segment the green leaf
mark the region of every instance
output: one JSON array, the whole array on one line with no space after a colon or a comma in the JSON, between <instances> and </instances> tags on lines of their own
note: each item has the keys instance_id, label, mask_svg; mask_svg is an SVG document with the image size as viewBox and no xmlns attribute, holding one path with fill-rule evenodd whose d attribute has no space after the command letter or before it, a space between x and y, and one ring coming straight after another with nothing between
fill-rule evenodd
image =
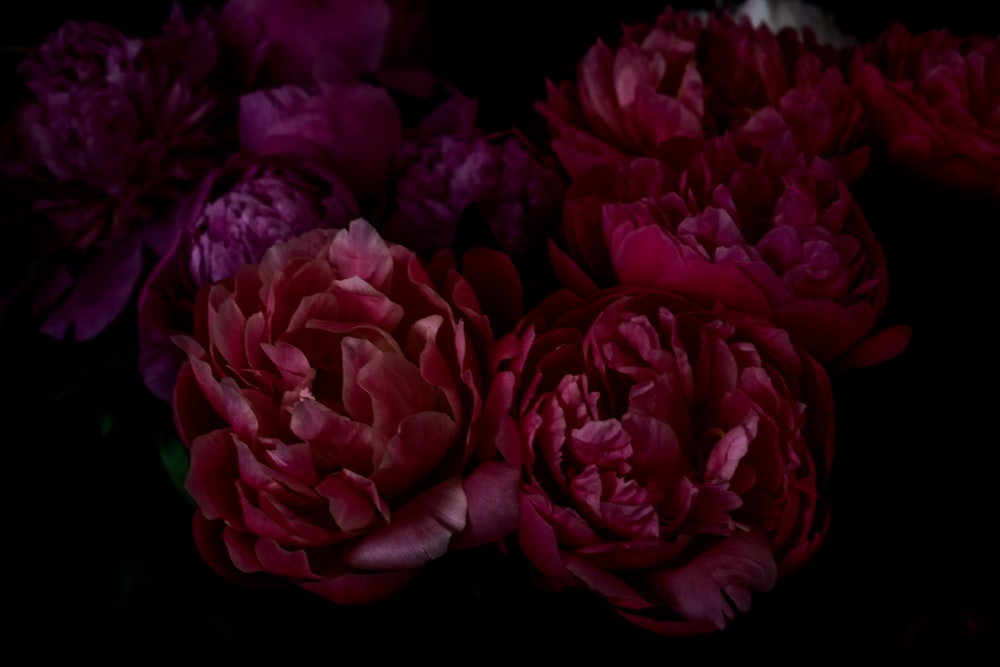
<instances>
[{"instance_id":1,"label":"green leaf","mask_svg":"<svg viewBox=\"0 0 1000 667\"><path fill-rule=\"evenodd\" d=\"M108 434L114 427L116 423L113 417L106 413L101 413L98 418L98 426L100 435L102 438L107 436Z\"/></svg>"},{"instance_id":2,"label":"green leaf","mask_svg":"<svg viewBox=\"0 0 1000 667\"><path fill-rule=\"evenodd\" d=\"M184 488L185 481L190 464L190 457L185 447L177 437L158 433L157 438L158 442L159 458L172 484L191 504L195 505L194 501Z\"/></svg>"}]
</instances>

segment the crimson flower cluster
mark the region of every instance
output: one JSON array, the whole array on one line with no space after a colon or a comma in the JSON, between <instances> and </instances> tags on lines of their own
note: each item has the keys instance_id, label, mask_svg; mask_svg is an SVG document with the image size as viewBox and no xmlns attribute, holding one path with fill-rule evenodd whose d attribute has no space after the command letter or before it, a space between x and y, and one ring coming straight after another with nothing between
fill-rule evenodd
<instances>
[{"instance_id":1,"label":"crimson flower cluster","mask_svg":"<svg viewBox=\"0 0 1000 667\"><path fill-rule=\"evenodd\" d=\"M534 107L545 134L479 128L476 103L434 72L420 56L429 16L424 2L231 0L190 20L176 8L160 35L138 39L98 23L67 23L29 55L18 69L25 91L3 142L4 224L39 249L25 278L2 303L3 314L27 315L49 337L95 338L126 314L135 317L138 371L150 391L172 407L174 428L190 459L184 487L196 504L193 540L211 568L235 581L291 584L339 604L365 604L396 593L428 563L460 550L498 545L523 556L532 577L545 589L583 588L640 628L672 637L720 630L779 580L806 567L825 539L832 513L825 492L834 458L835 414L829 371L871 366L905 352L911 329L885 320L890 269L878 237L852 192L873 154L886 155L925 182L990 198L1000 191L1000 41L893 29L870 45L826 44L811 27L776 29L730 12L690 13L669 8L582 53L572 80L550 83Z\"/></svg>"}]
</instances>

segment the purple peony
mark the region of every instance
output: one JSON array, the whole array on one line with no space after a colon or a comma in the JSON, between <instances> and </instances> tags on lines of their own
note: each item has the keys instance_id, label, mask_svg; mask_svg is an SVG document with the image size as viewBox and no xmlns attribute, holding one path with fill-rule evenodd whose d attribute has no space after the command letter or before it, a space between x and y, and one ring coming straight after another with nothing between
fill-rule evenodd
<instances>
[{"instance_id":1,"label":"purple peony","mask_svg":"<svg viewBox=\"0 0 1000 667\"><path fill-rule=\"evenodd\" d=\"M289 144L301 144L305 139L318 160L324 161L346 180L360 200L376 202L382 198L402 141L402 125L398 109L389 94L382 88L353 80L339 72L323 78L318 86L307 88L291 85L253 92L240 98L239 123L239 136L242 149L282 152Z\"/></svg>"},{"instance_id":2,"label":"purple peony","mask_svg":"<svg viewBox=\"0 0 1000 667\"><path fill-rule=\"evenodd\" d=\"M484 135L475 124L476 101L457 96L445 103L423 122L416 137L403 146L404 170L397 188L397 212L387 221L384 232L387 238L428 255L452 245L461 217L469 206L475 205L486 221L500 248L516 259L521 259L544 239L551 223L558 219L566 183L554 169L540 161L515 134Z\"/></svg>"},{"instance_id":3,"label":"purple peony","mask_svg":"<svg viewBox=\"0 0 1000 667\"><path fill-rule=\"evenodd\" d=\"M178 370L185 356L170 340L174 334L190 334L192 330L191 312L198 289L231 278L242 265L258 263L271 246L316 228L340 228L358 215L358 208L351 190L334 172L302 155L262 155L246 151L237 155L211 174L178 210L176 222L181 232L174 246L156 267L143 289L139 302L140 370L148 387L161 399L169 402Z\"/></svg>"},{"instance_id":4,"label":"purple peony","mask_svg":"<svg viewBox=\"0 0 1000 667\"><path fill-rule=\"evenodd\" d=\"M387 65L406 64L409 54L417 49L420 28L425 22L426 9L422 0L228 0L220 13L220 31L224 45L235 56L246 84L252 88L281 86L287 84L308 85L314 81L316 68L332 62L356 75L377 72Z\"/></svg>"},{"instance_id":5,"label":"purple peony","mask_svg":"<svg viewBox=\"0 0 1000 667\"><path fill-rule=\"evenodd\" d=\"M29 93L13 123L16 136L0 165L15 207L29 212L18 223L30 225L42 248L41 258L22 287L33 292L32 310L48 314L41 330L59 339L72 328L78 340L89 339L103 331L126 306L142 273L144 250L158 257L168 248L174 235L169 210L228 150L224 134L214 127L223 108L216 90L208 81L216 66L217 48L210 14L188 23L176 8L161 35L147 40L128 38L112 27L96 23L66 23L21 64L18 70Z\"/></svg>"}]
</instances>

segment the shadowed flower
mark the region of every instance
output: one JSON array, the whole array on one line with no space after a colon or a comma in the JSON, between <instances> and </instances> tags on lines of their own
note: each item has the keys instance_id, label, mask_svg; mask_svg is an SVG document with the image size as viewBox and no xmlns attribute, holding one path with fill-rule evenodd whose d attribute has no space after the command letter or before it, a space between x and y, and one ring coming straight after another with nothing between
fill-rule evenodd
<instances>
[{"instance_id":1,"label":"shadowed flower","mask_svg":"<svg viewBox=\"0 0 1000 667\"><path fill-rule=\"evenodd\" d=\"M404 145L402 162L405 166L397 186L397 212L385 223L384 236L429 256L442 249L452 247L461 218L469 206L475 206L488 225L500 249L519 263L539 248L544 253L544 239L558 218L565 186L562 176L535 156L516 134L484 135L475 124L477 102L457 95L424 120L416 137Z\"/></svg>"},{"instance_id":2,"label":"shadowed flower","mask_svg":"<svg viewBox=\"0 0 1000 667\"><path fill-rule=\"evenodd\" d=\"M374 73L385 65L404 64L416 46L416 35L425 20L424 1L418 0L228 0L220 14L220 31L224 45L237 56L245 80L252 88L281 86L288 84L307 86L314 80L316 68L335 60L337 66L358 75Z\"/></svg>"},{"instance_id":3,"label":"shadowed flower","mask_svg":"<svg viewBox=\"0 0 1000 667\"><path fill-rule=\"evenodd\" d=\"M49 313L42 331L60 339L72 328L77 340L89 339L103 331L126 306L142 273L145 252L159 257L171 244L175 233L170 212L178 200L229 150L226 133L214 125L224 108L209 78L216 66L217 50L210 14L188 24L176 7L162 35L147 40L129 39L110 26L93 23L67 23L45 41L17 70L31 93L16 118L17 141L13 153L0 167L16 197L31 201L31 213L24 223L34 226L44 248L41 259L31 272L31 284L21 286L34 292L33 310Z\"/></svg>"},{"instance_id":4,"label":"shadowed flower","mask_svg":"<svg viewBox=\"0 0 1000 667\"><path fill-rule=\"evenodd\" d=\"M203 288L197 296L194 335L175 338L187 354L174 395L175 424L192 457L186 487L199 506L194 523L196 544L206 561L220 573L238 580L288 581L338 603L364 603L388 596L409 580L423 565L454 548L500 541L515 528L517 471L493 459L492 439L481 427L483 383L488 381L485 357L493 337L469 284L440 261L425 267L410 249L385 243L368 223L359 218L342 230L316 230L269 249L260 264L241 268L233 279Z\"/></svg>"},{"instance_id":5,"label":"shadowed flower","mask_svg":"<svg viewBox=\"0 0 1000 667\"><path fill-rule=\"evenodd\" d=\"M768 591L779 577L796 571L814 555L826 532L829 518L821 493L830 469L833 449L833 407L829 382L821 366L792 344L787 334L761 319L741 313L701 309L664 291L615 287L584 300L568 293L557 293L528 314L516 330L498 342L493 357L497 372L487 408L502 456L522 469L520 522L516 539L546 589L583 588L604 597L626 620L659 634L678 636L722 629L736 613L749 609L752 591Z\"/></svg>"},{"instance_id":6,"label":"shadowed flower","mask_svg":"<svg viewBox=\"0 0 1000 667\"><path fill-rule=\"evenodd\" d=\"M912 35L903 26L895 25L882 34L876 42L858 51L851 65L851 82L864 107L866 116L878 141L886 148L891 159L919 178L957 191L1000 201L1000 37L990 38L979 36L960 38L939 30Z\"/></svg>"},{"instance_id":7,"label":"shadowed flower","mask_svg":"<svg viewBox=\"0 0 1000 667\"><path fill-rule=\"evenodd\" d=\"M380 201L398 156L402 140L402 125L398 109L389 94L381 87L340 78L333 72L317 85L307 88L291 85L249 93L240 98L239 135L241 148L267 152L280 151L287 145L314 152L316 159L326 163L348 183L360 201Z\"/></svg>"},{"instance_id":8,"label":"shadowed flower","mask_svg":"<svg viewBox=\"0 0 1000 667\"><path fill-rule=\"evenodd\" d=\"M626 26L621 44L613 50L600 42L590 49L578 67L577 81L548 86L548 100L536 106L549 122L554 138L552 147L573 178L597 164L612 166L635 156L687 155L704 140L758 122L757 113L779 114L790 127L798 149L809 157L821 156L835 161L845 180L854 181L867 166L868 152L862 144L861 110L840 73L841 54L835 47L818 44L811 32L801 35L789 28L775 34L765 25L754 27L747 18L735 19L727 13L712 13L705 22L698 16L669 8L651 25Z\"/></svg>"}]
</instances>

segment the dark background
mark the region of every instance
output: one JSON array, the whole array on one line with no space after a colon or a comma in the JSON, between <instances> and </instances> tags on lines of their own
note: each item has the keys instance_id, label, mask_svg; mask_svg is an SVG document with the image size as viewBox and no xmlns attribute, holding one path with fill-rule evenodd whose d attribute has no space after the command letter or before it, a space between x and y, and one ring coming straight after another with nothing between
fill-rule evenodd
<instances>
[{"instance_id":1,"label":"dark background","mask_svg":"<svg viewBox=\"0 0 1000 667\"><path fill-rule=\"evenodd\" d=\"M834 468L829 490L835 513L829 539L809 569L754 598L751 610L722 633L680 641L651 635L622 621L602 602L581 593L545 594L532 585L523 562L490 549L457 553L430 565L396 597L368 607L342 608L300 591L242 588L217 577L199 558L189 537L193 508L175 488L162 464L160 444L171 436L169 409L147 394L135 370L133 311L90 343L56 342L34 333L35 322L4 322L0 331L1 373L7 384L2 408L5 493L6 606L15 619L10 636L33 656L82 665L171 664L211 657L250 664L299 661L430 657L447 663L503 657L618 655L619 662L653 654L655 661L749 659L800 665L863 658L892 663L997 664L997 509L994 461L997 437L996 245L1000 206L966 200L910 181L877 156L854 193L885 248L893 287L884 324L906 322L915 330L905 355L876 367L832 376L839 422ZM621 1L586 6L568 1L430 2L439 42L431 63L469 96L480 99L483 123L499 126L537 122L529 103L543 96L545 78L572 77L574 65L598 36L614 43L619 23L653 19L664 3ZM34 46L66 19L106 21L137 37L154 33L167 16L169 2L134 3L125 11L112 2L39 2L19 5L20 17L0 23L0 47ZM968 2L944 2L933 11L905 1L837 5L840 28L866 42L897 20L915 31L944 27L959 34L998 33ZM2 50L3 108L16 98L18 51ZM182 2L188 13L206 3Z\"/></svg>"}]
</instances>

